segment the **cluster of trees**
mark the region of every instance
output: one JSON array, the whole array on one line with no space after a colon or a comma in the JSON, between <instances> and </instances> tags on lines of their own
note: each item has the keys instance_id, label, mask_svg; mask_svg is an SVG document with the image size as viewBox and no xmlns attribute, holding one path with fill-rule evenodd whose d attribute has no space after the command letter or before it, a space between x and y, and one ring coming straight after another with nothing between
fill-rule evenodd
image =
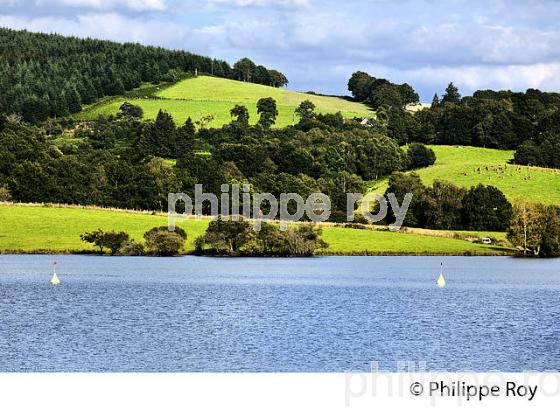
<instances>
[{"instance_id":1,"label":"cluster of trees","mask_svg":"<svg viewBox=\"0 0 560 410\"><path fill-rule=\"evenodd\" d=\"M97 247L99 254L104 254L105 250L109 251L110 255L131 256L153 255L154 256L170 256L177 255L183 249L187 234L182 228L176 227L174 231L170 232L166 226L152 228L144 234L145 244L133 240L127 232L123 231L104 231L100 229L90 232L85 233L80 236L83 241L92 244Z\"/></svg>"},{"instance_id":2,"label":"cluster of trees","mask_svg":"<svg viewBox=\"0 0 560 410\"><path fill-rule=\"evenodd\" d=\"M556 257L560 256L560 208L556 206L530 203L525 200L521 199L514 202L511 224L508 230L508 238L511 243L523 252L524 256L545 257Z\"/></svg>"},{"instance_id":3,"label":"cluster of trees","mask_svg":"<svg viewBox=\"0 0 560 410\"><path fill-rule=\"evenodd\" d=\"M512 211L512 206L501 191L494 187L480 185L467 189L442 181L434 181L433 185L426 187L416 173L405 174L401 173L395 173L389 177L388 187L385 194L394 193L400 204L407 193L412 193L412 199L404 222L405 226L435 229L454 230L504 231L509 227ZM394 217L387 222L394 222Z\"/></svg>"},{"instance_id":4,"label":"cluster of trees","mask_svg":"<svg viewBox=\"0 0 560 410\"><path fill-rule=\"evenodd\" d=\"M349 80L348 87L355 99L368 104L377 111L377 126L401 145L416 142L427 144L458 145L467 145L503 149L521 149L515 160L520 164L529 164L553 167L558 167L559 159L551 153L556 151L560 135L560 94L543 92L533 89L522 92L482 90L475 92L472 96L462 97L458 89L453 83L449 84L441 98L436 93L430 107L414 113L405 110L406 104L418 102L418 95L408 84L396 85L384 79L377 79L364 72L355 72Z\"/></svg>"},{"instance_id":5,"label":"cluster of trees","mask_svg":"<svg viewBox=\"0 0 560 410\"><path fill-rule=\"evenodd\" d=\"M558 122L560 115L560 93L546 93L531 89L524 93L484 91L476 91L472 97L461 97L456 87L451 82L441 100L436 95L430 108L418 112L410 122L412 126L409 136L411 140L428 143L455 145L467 145L503 149L516 149L526 142L532 141L536 144L544 144L557 140L560 133Z\"/></svg>"},{"instance_id":6,"label":"cluster of trees","mask_svg":"<svg viewBox=\"0 0 560 410\"><path fill-rule=\"evenodd\" d=\"M198 132L196 146L202 141L210 146L210 155L199 155L190 152L179 158L176 165L178 170L183 170L212 193L219 194L220 183L236 184L245 183L251 185L255 192L268 192L278 197L283 192L293 192L305 197L314 192L323 192L331 197L333 208L333 218L346 210L346 192L364 192L363 181L380 178L394 171L409 169L412 165L409 154L400 148L394 141L373 129L364 128L357 123L345 123L340 115L315 115L312 105L309 101L302 103L296 111L302 120L295 126L282 129L268 129L262 115L257 126L249 126L247 108L238 106L233 111L234 118L231 123L219 129L203 129ZM268 113L273 114L274 107Z\"/></svg>"},{"instance_id":7,"label":"cluster of trees","mask_svg":"<svg viewBox=\"0 0 560 410\"><path fill-rule=\"evenodd\" d=\"M253 192L269 192L278 197L282 192L295 192L305 198L316 191L330 195L333 205L333 221L346 213L346 193L364 193L364 180L377 179L397 171L420 167L434 162L433 151L417 144L403 150L392 140L376 129L361 126L358 122L345 122L340 114L316 114L312 103L306 100L295 110L301 121L295 126L279 129L270 128L278 113L275 101L269 97L258 101L259 121L255 126L250 126L248 110L243 105L232 108L232 122L218 129L196 128L191 120L178 127L170 115L162 111L154 121L142 121L142 109L124 102L118 115L76 125L69 123L66 133L74 131L74 139L54 145L45 127L39 128L20 122L16 118L0 116L0 187L2 196L16 201L66 203L140 209L165 209L169 192L185 192L192 196L195 183L203 184L205 191L220 196L221 184L249 184Z\"/></svg>"},{"instance_id":8,"label":"cluster of trees","mask_svg":"<svg viewBox=\"0 0 560 410\"><path fill-rule=\"evenodd\" d=\"M181 184L172 166L161 158L154 157L144 158L137 154L133 148L111 149L95 149L88 140L78 145L67 144L59 147L50 144L42 130L26 124L5 120L0 130L0 186L7 190L12 200L27 202L43 202L108 206L141 209L162 209L167 202L167 192L180 192ZM134 138L136 123L126 119L115 119L107 123L126 132L118 135L122 138Z\"/></svg>"},{"instance_id":9,"label":"cluster of trees","mask_svg":"<svg viewBox=\"0 0 560 410\"><path fill-rule=\"evenodd\" d=\"M513 162L517 164L524 165L555 168L560 168L560 133L554 133L548 132L539 135L535 140L528 140L522 143L517 149L515 153ZM560 114L558 117L558 124L560 124Z\"/></svg>"},{"instance_id":10,"label":"cluster of trees","mask_svg":"<svg viewBox=\"0 0 560 410\"><path fill-rule=\"evenodd\" d=\"M234 73L228 63L182 51L175 51L129 43L124 44L92 39L82 39L51 34L32 33L0 28L0 112L21 114L28 122L40 122L49 117L64 117L79 111L82 104L89 104L106 95L119 95L138 86L143 82L173 81L178 79L177 73L198 71L228 78Z\"/></svg>"},{"instance_id":11,"label":"cluster of trees","mask_svg":"<svg viewBox=\"0 0 560 410\"><path fill-rule=\"evenodd\" d=\"M531 140L540 142L548 132L558 134L558 123L560 104L560 93L545 93L531 89L524 93L507 91L497 92L488 90L475 92L473 96L462 97L456 87L451 82L440 100L436 94L430 108L421 111L414 115L415 121L412 121L411 139L420 142L453 145L467 145L503 149L516 149L522 142Z\"/></svg>"},{"instance_id":12,"label":"cluster of trees","mask_svg":"<svg viewBox=\"0 0 560 410\"><path fill-rule=\"evenodd\" d=\"M290 227L285 231L280 230L278 226L268 223L262 223L259 232L254 231L252 224L242 220L238 221L219 217L210 222L205 234L197 238L195 244L197 252L234 256L250 255L255 256L312 256L316 250L329 246L321 239L321 228L317 227L312 224L304 224Z\"/></svg>"},{"instance_id":13,"label":"cluster of trees","mask_svg":"<svg viewBox=\"0 0 560 410\"><path fill-rule=\"evenodd\" d=\"M230 77L233 79L241 81L265 85L275 87L285 87L289 82L286 76L277 70L267 68L261 65L258 65L248 58L242 58L234 64Z\"/></svg>"},{"instance_id":14,"label":"cluster of trees","mask_svg":"<svg viewBox=\"0 0 560 410\"><path fill-rule=\"evenodd\" d=\"M385 79L372 77L367 73L359 71L352 74L348 82L348 89L356 100L368 104L377 110L381 107L402 109L408 104L419 102L419 97L415 90L407 83L401 84L395 84Z\"/></svg>"}]
</instances>

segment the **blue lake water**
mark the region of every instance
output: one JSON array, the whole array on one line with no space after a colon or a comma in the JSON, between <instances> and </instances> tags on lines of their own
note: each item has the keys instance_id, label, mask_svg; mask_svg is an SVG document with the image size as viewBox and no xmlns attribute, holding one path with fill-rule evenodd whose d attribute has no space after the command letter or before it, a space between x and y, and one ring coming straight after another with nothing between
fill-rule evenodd
<instances>
[{"instance_id":1,"label":"blue lake water","mask_svg":"<svg viewBox=\"0 0 560 410\"><path fill-rule=\"evenodd\" d=\"M263 258L207 258L199 257L153 258L0 255L0 371L222 371L229 372L266 371L323 372L356 370L367 371L374 360L380 369L396 371L398 361L426 361L427 370L471 371L560 371L560 260L528 260L497 257L327 257L303 259ZM52 261L58 260L61 285L54 287L49 284ZM444 263L448 287L439 290L435 285L441 259Z\"/></svg>"}]
</instances>

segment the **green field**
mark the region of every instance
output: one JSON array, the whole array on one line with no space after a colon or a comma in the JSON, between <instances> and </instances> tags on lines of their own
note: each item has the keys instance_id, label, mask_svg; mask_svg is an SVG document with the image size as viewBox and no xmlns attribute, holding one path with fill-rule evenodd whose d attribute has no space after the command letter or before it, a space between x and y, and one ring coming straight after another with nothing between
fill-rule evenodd
<instances>
[{"instance_id":1,"label":"green field","mask_svg":"<svg viewBox=\"0 0 560 410\"><path fill-rule=\"evenodd\" d=\"M142 240L143 233L153 227L167 224L166 216L131 212L65 207L61 208L40 206L0 205L0 252L58 253L94 250L94 246L80 241L80 234L99 228L106 230L126 230L135 240ZM323 230L323 237L331 246L323 253L330 254L466 254L499 254L508 253L507 249L474 243L464 240L423 234L399 233L377 230L360 230L324 225ZM188 239L185 252L194 250L194 240L204 232L208 223L208 219L199 220L189 219L178 224L187 231Z\"/></svg>"},{"instance_id":2,"label":"green field","mask_svg":"<svg viewBox=\"0 0 560 410\"><path fill-rule=\"evenodd\" d=\"M93 119L100 115L117 114L119 106L126 100L143 108L145 118L153 119L161 108L170 113L178 124L182 124L189 117L196 121L207 115L211 115L215 118L207 126L214 127L219 127L231 121L230 111L236 104L245 105L249 110L251 123L256 123L258 116L255 103L261 98L270 97L276 99L279 112L276 127L282 127L293 124L294 118L294 110L304 100L310 100L317 106L316 111L322 113L335 113L340 111L345 118L364 117L370 117L375 115L367 106L340 98L314 95L220 78L204 76L181 81L171 87L153 88L154 92L150 95L144 95L140 92L140 97L125 97L109 98L86 109L76 117L84 120Z\"/></svg>"},{"instance_id":3,"label":"green field","mask_svg":"<svg viewBox=\"0 0 560 410\"><path fill-rule=\"evenodd\" d=\"M430 185L435 180L445 180L460 186L469 187L480 184L495 186L503 192L510 201L520 197L525 198L533 202L539 202L547 204L560 204L560 171L552 169L521 166L506 163L513 158L514 151L509 151L470 147L437 146L431 146L437 157L436 163L432 166L415 171L420 175L424 184ZM375 192L383 193L387 186L387 178L371 186Z\"/></svg>"}]
</instances>

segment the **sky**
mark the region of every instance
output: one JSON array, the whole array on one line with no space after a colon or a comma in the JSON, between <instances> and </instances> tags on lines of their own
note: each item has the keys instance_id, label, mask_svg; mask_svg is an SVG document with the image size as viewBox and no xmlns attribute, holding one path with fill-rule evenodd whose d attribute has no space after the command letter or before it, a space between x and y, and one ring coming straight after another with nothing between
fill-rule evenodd
<instances>
[{"instance_id":1,"label":"sky","mask_svg":"<svg viewBox=\"0 0 560 410\"><path fill-rule=\"evenodd\" d=\"M448 82L453 81L465 96L477 89L508 89L523 91L528 88L538 88L548 91L560 91L560 0L295 0L34 0L0 0L0 26L27 30L141 43L185 50L225 60L233 64L237 59L247 56L257 63L283 71L291 81L288 88L301 91L314 91L329 94L347 94L347 80L353 72L359 70L369 72L372 76L400 83L407 82L419 92L422 101L430 102L435 92L441 95Z\"/></svg>"}]
</instances>

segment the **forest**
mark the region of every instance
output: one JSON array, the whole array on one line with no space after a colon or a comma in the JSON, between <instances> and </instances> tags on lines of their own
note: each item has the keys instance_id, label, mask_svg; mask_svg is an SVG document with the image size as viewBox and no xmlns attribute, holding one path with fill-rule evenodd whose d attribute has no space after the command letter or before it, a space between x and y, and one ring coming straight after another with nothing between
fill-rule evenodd
<instances>
[{"instance_id":1,"label":"forest","mask_svg":"<svg viewBox=\"0 0 560 410\"><path fill-rule=\"evenodd\" d=\"M77 142L63 144L59 147L49 144L45 129L4 117L0 121L0 185L14 200L28 202L54 202L158 210L165 208L168 192L192 192L195 183L203 184L206 192L220 193L220 184L250 183L256 192L296 192L306 197L313 192L329 193L340 210L346 203L345 192L364 192L364 181L414 167L413 159L420 161L418 154L413 156L384 135L355 123L345 123L340 115L315 115L311 107L304 103L298 108L301 118L297 126L281 129L270 129L276 114L274 100L264 99L259 102L261 113L258 125L249 126L246 107L238 106L232 110L233 122L219 129L196 129L190 120L178 128L169 114L161 111L155 121L142 121L138 107L124 103L118 116L106 118L102 117L90 124L67 124L76 128L75 135L83 138Z\"/></svg>"},{"instance_id":2,"label":"forest","mask_svg":"<svg viewBox=\"0 0 560 410\"><path fill-rule=\"evenodd\" d=\"M145 83L173 82L197 72L273 86L282 87L289 82L282 73L256 64L244 57L232 67L227 62L193 54L185 51L173 50L130 43L124 43L37 33L0 28L0 112L7 114L20 114L27 122L39 123L49 118L62 118L81 111L83 104L90 104L105 96L120 95Z\"/></svg>"}]
</instances>

